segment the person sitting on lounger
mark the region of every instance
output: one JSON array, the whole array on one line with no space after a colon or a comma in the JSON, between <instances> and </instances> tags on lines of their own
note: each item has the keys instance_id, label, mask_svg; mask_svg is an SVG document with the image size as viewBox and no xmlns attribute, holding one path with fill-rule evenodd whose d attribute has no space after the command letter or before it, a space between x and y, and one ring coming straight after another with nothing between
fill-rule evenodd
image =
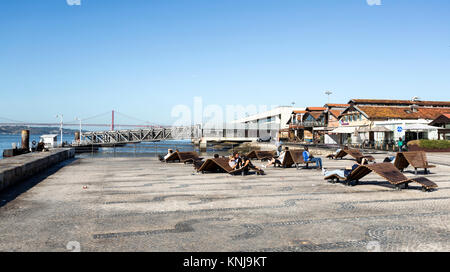
<instances>
[{"instance_id":1,"label":"person sitting on lounger","mask_svg":"<svg viewBox=\"0 0 450 272\"><path fill-rule=\"evenodd\" d=\"M242 164L241 169L243 169L244 174L248 174L248 173L250 169L254 169L258 171L263 172L261 169L253 165L251 161L248 157L244 156L240 159L242 159Z\"/></svg>"},{"instance_id":2,"label":"person sitting on lounger","mask_svg":"<svg viewBox=\"0 0 450 272\"><path fill-rule=\"evenodd\" d=\"M241 168L242 164L242 160L238 152L235 152L230 158L229 164L232 169L237 169Z\"/></svg>"},{"instance_id":3,"label":"person sitting on lounger","mask_svg":"<svg viewBox=\"0 0 450 272\"><path fill-rule=\"evenodd\" d=\"M230 155L229 158L229 165L232 169L236 169L236 165L237 165L236 161L233 155Z\"/></svg>"},{"instance_id":4,"label":"person sitting on lounger","mask_svg":"<svg viewBox=\"0 0 450 272\"><path fill-rule=\"evenodd\" d=\"M305 163L312 162L312 163L316 163L317 169L322 169L322 162L321 158L315 158L309 153L309 149L306 145L304 148L303 157Z\"/></svg>"},{"instance_id":5,"label":"person sitting on lounger","mask_svg":"<svg viewBox=\"0 0 450 272\"><path fill-rule=\"evenodd\" d=\"M283 164L283 163L286 153L289 149L288 147L285 147L285 150L280 152L280 155L276 158L272 158L267 165L262 165L263 168L269 167L269 166L277 164Z\"/></svg>"}]
</instances>

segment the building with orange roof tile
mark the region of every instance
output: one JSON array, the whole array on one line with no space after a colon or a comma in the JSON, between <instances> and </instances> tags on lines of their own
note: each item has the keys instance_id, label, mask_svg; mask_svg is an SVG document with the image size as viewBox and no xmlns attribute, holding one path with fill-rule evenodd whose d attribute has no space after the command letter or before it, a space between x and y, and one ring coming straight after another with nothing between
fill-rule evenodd
<instances>
[{"instance_id":1,"label":"building with orange roof tile","mask_svg":"<svg viewBox=\"0 0 450 272\"><path fill-rule=\"evenodd\" d=\"M326 137L326 132L334 129L339 126L339 120L338 118L342 111L350 105L346 104L327 104L322 107L308 107L303 111L292 111L293 116L288 123L291 131L294 136L294 140L302 142L324 142Z\"/></svg>"},{"instance_id":2,"label":"building with orange roof tile","mask_svg":"<svg viewBox=\"0 0 450 272\"><path fill-rule=\"evenodd\" d=\"M341 144L352 143L383 143L397 141L400 137L406 141L414 139L438 139L438 128L435 129L431 128L421 131L415 131L411 129L414 125L427 125L441 115L450 113L450 102L442 101L397 100L354 99L348 102L349 106L339 115L339 127L329 133L330 137L337 143Z\"/></svg>"}]
</instances>

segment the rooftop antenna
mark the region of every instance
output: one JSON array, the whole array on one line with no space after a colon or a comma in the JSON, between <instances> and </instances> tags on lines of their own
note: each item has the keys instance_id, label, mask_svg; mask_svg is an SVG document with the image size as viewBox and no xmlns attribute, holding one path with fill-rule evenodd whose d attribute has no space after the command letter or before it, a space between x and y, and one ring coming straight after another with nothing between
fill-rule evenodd
<instances>
[{"instance_id":1,"label":"rooftop antenna","mask_svg":"<svg viewBox=\"0 0 450 272\"><path fill-rule=\"evenodd\" d=\"M416 96L414 96L414 98L413 96L411 100L414 101L420 101L420 97Z\"/></svg>"},{"instance_id":2,"label":"rooftop antenna","mask_svg":"<svg viewBox=\"0 0 450 272\"><path fill-rule=\"evenodd\" d=\"M325 93L328 97L328 105L330 102L329 98L330 100L330 95L334 93L331 91L326 91Z\"/></svg>"}]
</instances>

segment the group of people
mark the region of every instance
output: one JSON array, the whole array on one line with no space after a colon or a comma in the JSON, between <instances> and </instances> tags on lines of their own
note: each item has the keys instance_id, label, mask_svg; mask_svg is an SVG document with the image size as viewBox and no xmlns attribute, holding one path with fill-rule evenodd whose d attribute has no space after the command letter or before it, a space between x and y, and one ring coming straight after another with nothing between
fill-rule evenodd
<instances>
[{"instance_id":1,"label":"group of people","mask_svg":"<svg viewBox=\"0 0 450 272\"><path fill-rule=\"evenodd\" d=\"M266 168L272 165L276 165L277 164L282 165L286 157L287 152L289 151L289 147L285 147L281 152L277 149L277 156L273 158L266 164L261 166L260 168L254 165L249 158L245 155L240 155L239 152L234 152L228 159L229 166L234 170L238 170L240 169L244 171L244 173L248 173L250 169L253 169L261 172L265 172L261 168ZM322 159L311 155L307 146L305 146L302 154L304 162L312 163L316 163L316 169L321 170L324 176L338 175L344 178L351 174L360 164L356 164L355 164L349 169L340 169L328 171L327 169L323 168ZM167 153L164 157L165 160L172 155L176 151L169 149ZM395 157L389 157L385 159L385 162L393 162ZM368 160L364 158L361 163L362 164L369 164ZM336 154L339 153L340 149L336 150ZM219 157L218 155L214 155L215 158Z\"/></svg>"},{"instance_id":2,"label":"group of people","mask_svg":"<svg viewBox=\"0 0 450 272\"><path fill-rule=\"evenodd\" d=\"M304 162L307 163L315 163L316 165L316 169L321 170L323 167L322 160L321 158L317 158L311 155L307 146L305 146L302 154ZM284 162L287 152L289 151L289 147L285 147L283 151L279 152L278 156L270 160L268 164L261 166L265 168L272 165L280 164L280 165L284 164Z\"/></svg>"},{"instance_id":3,"label":"group of people","mask_svg":"<svg viewBox=\"0 0 450 272\"><path fill-rule=\"evenodd\" d=\"M247 156L243 155L241 156L238 152L234 152L233 155L229 156L229 166L234 170L243 169L244 173L248 173L250 169L254 169L258 171L263 172L263 170L253 165L251 161Z\"/></svg>"}]
</instances>

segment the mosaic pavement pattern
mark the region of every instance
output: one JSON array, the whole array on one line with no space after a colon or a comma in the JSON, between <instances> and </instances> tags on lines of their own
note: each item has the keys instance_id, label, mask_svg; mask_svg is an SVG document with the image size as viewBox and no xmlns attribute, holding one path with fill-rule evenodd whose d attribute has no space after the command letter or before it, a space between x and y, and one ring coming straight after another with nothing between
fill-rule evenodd
<instances>
[{"instance_id":1,"label":"mosaic pavement pattern","mask_svg":"<svg viewBox=\"0 0 450 272\"><path fill-rule=\"evenodd\" d=\"M231 176L224 174L195 174L191 165L161 163L154 158L87 158L70 161L28 181L17 187L0 194L0 251L71 251L74 243L83 251L267 251L271 252L288 251L450 251L450 154L428 155L430 163L439 163L427 177L436 182L440 188L435 192L423 192L414 183L409 190L397 191L377 175L372 174L363 179L360 186L349 187L339 184L331 184L324 181L321 172L316 170L268 168L265 176ZM355 162L349 159L335 161L323 159L326 168L349 167ZM411 168L404 173L410 177L415 176ZM379 162L386 155L375 155Z\"/></svg>"}]
</instances>

